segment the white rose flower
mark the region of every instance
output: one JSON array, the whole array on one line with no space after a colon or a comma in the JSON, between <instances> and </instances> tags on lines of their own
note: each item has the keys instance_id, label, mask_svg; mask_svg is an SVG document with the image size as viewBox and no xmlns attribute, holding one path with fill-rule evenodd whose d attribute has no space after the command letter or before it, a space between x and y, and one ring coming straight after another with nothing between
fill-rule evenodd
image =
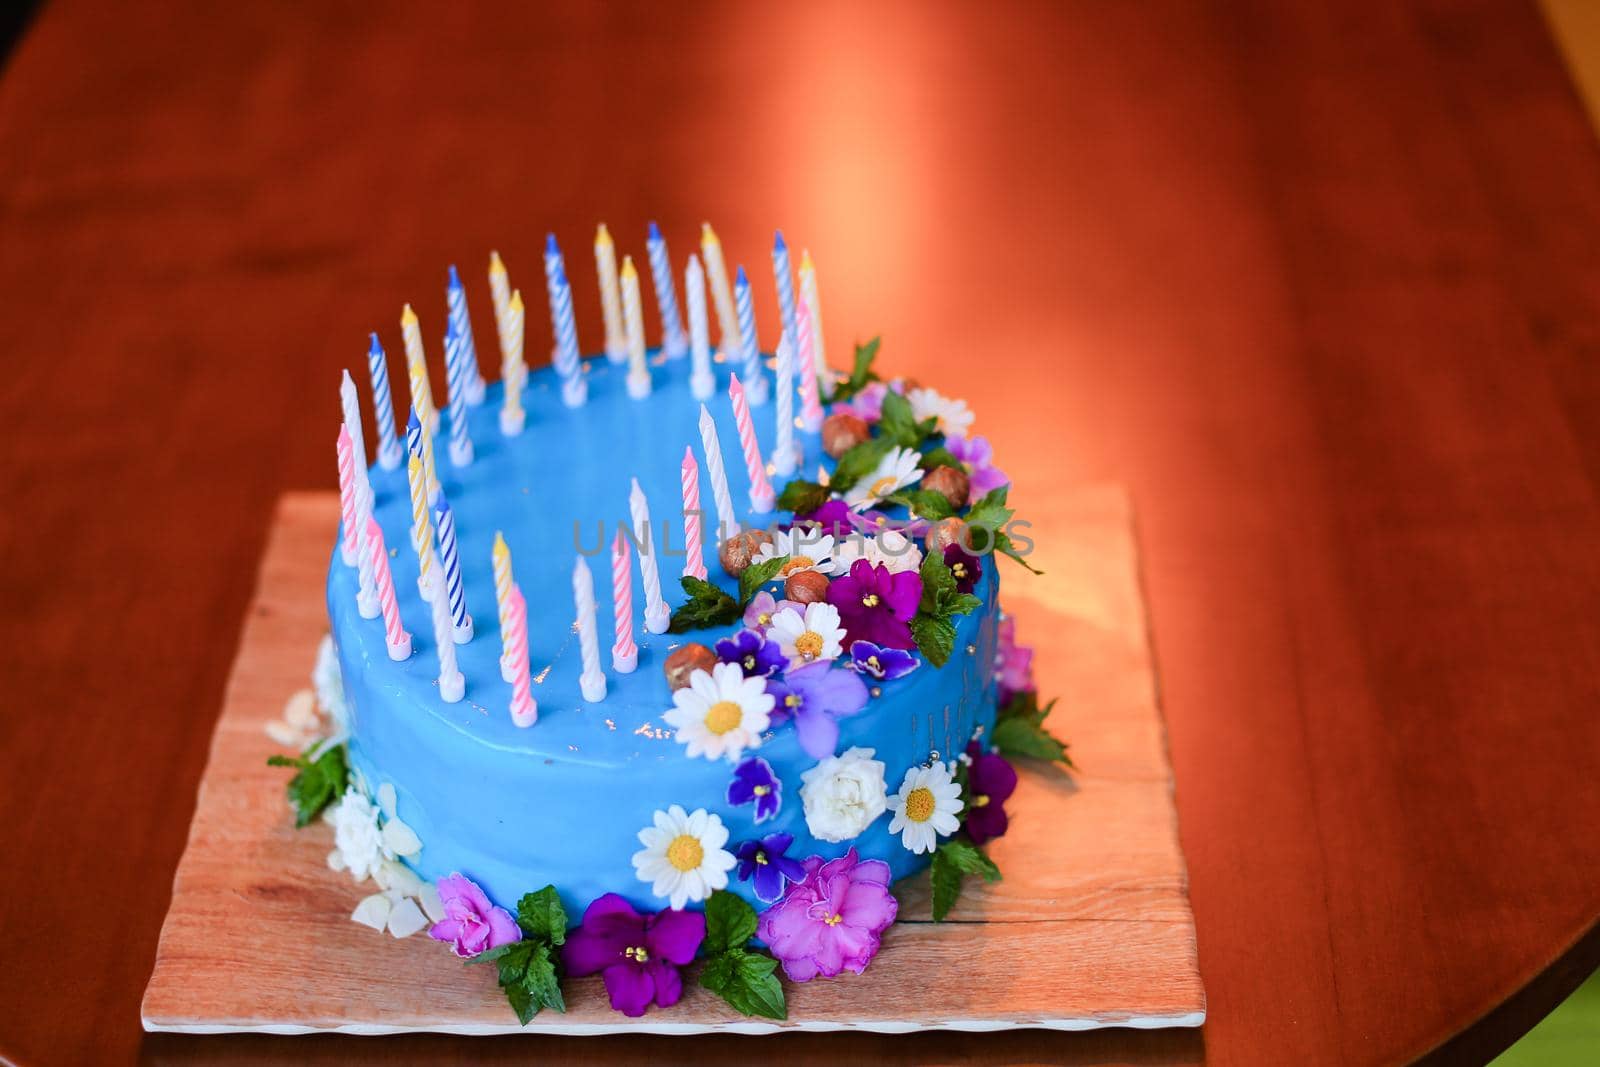
<instances>
[{"instance_id":1,"label":"white rose flower","mask_svg":"<svg viewBox=\"0 0 1600 1067\"><path fill-rule=\"evenodd\" d=\"M887 810L887 791L885 777L885 764L874 759L875 749L852 747L840 755L826 758L802 774L801 796L808 830L819 840L835 843L854 839Z\"/></svg>"},{"instance_id":2,"label":"white rose flower","mask_svg":"<svg viewBox=\"0 0 1600 1067\"><path fill-rule=\"evenodd\" d=\"M385 846L378 819L379 811L363 792L351 787L332 810L330 819L335 831L335 849L328 858L329 866L336 870L348 869L356 882L364 881L378 870L385 860L392 860L396 855Z\"/></svg>"}]
</instances>

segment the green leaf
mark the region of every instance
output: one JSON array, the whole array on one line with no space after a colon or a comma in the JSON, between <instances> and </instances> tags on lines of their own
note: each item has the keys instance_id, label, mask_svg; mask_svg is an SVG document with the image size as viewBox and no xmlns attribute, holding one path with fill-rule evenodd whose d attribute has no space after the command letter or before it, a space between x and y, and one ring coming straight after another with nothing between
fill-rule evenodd
<instances>
[{"instance_id":1,"label":"green leaf","mask_svg":"<svg viewBox=\"0 0 1600 1067\"><path fill-rule=\"evenodd\" d=\"M519 941L497 946L471 957L467 958L464 962L469 965L497 961L508 955L524 943Z\"/></svg>"},{"instance_id":2,"label":"green leaf","mask_svg":"<svg viewBox=\"0 0 1600 1067\"><path fill-rule=\"evenodd\" d=\"M743 949L750 939L755 936L757 925L756 913L750 905L737 895L726 891L715 891L707 901L705 908L706 934L703 949L708 956L717 956L733 949Z\"/></svg>"},{"instance_id":3,"label":"green leaf","mask_svg":"<svg viewBox=\"0 0 1600 1067\"><path fill-rule=\"evenodd\" d=\"M669 633L682 633L693 629L726 624L740 617L742 613L739 603L720 588L705 580L685 575L679 582L691 599L673 611L669 625Z\"/></svg>"},{"instance_id":4,"label":"green leaf","mask_svg":"<svg viewBox=\"0 0 1600 1067\"><path fill-rule=\"evenodd\" d=\"M740 602L746 604L767 584L775 579L790 557L780 556L749 565L739 578Z\"/></svg>"},{"instance_id":5,"label":"green leaf","mask_svg":"<svg viewBox=\"0 0 1600 1067\"><path fill-rule=\"evenodd\" d=\"M979 874L987 881L997 881L1002 877L998 868L977 846L958 838L951 838L942 843L934 855L930 870L930 881L932 894L932 916L935 921L943 921L959 897L964 877L969 874Z\"/></svg>"},{"instance_id":6,"label":"green leaf","mask_svg":"<svg viewBox=\"0 0 1600 1067\"><path fill-rule=\"evenodd\" d=\"M948 606L948 615L965 615L982 606L983 600L974 594L968 593L958 595Z\"/></svg>"},{"instance_id":7,"label":"green leaf","mask_svg":"<svg viewBox=\"0 0 1600 1067\"><path fill-rule=\"evenodd\" d=\"M945 494L930 490L911 489L887 498L892 502L905 506L918 517L936 521L953 516L955 511Z\"/></svg>"},{"instance_id":8,"label":"green leaf","mask_svg":"<svg viewBox=\"0 0 1600 1067\"><path fill-rule=\"evenodd\" d=\"M999 752L1008 757L1025 757L1057 762L1069 767L1074 766L1066 752L1067 746L1047 731L1039 721L1027 716L999 718L991 734L991 741Z\"/></svg>"},{"instance_id":9,"label":"green leaf","mask_svg":"<svg viewBox=\"0 0 1600 1067\"><path fill-rule=\"evenodd\" d=\"M547 944L539 943L533 950L521 987L531 995L535 1015L540 1008L550 1008L564 1014L566 1005L559 984L559 978L553 949Z\"/></svg>"},{"instance_id":10,"label":"green leaf","mask_svg":"<svg viewBox=\"0 0 1600 1067\"><path fill-rule=\"evenodd\" d=\"M994 547L995 551L1005 555L1014 560L1030 572L1036 575L1043 575L1042 571L1030 564L1022 554L1017 551L1010 536L1002 529L996 533Z\"/></svg>"},{"instance_id":11,"label":"green leaf","mask_svg":"<svg viewBox=\"0 0 1600 1067\"><path fill-rule=\"evenodd\" d=\"M854 364L850 376L836 386L832 397L833 401L844 401L853 397L870 382L877 380L877 376L872 369L872 365L877 355L880 345L880 338L875 337L864 344L856 344L854 354Z\"/></svg>"},{"instance_id":12,"label":"green leaf","mask_svg":"<svg viewBox=\"0 0 1600 1067\"><path fill-rule=\"evenodd\" d=\"M939 851L945 854L948 862L963 874L981 875L985 881L993 882L1001 880L1001 872L995 863L975 844L959 838L951 838L944 841L939 847Z\"/></svg>"},{"instance_id":13,"label":"green leaf","mask_svg":"<svg viewBox=\"0 0 1600 1067\"><path fill-rule=\"evenodd\" d=\"M786 1004L781 984L776 975L777 961L766 955L741 949L733 949L711 958L701 970L700 984L724 999L744 1016L760 1016L777 1020L786 1019Z\"/></svg>"},{"instance_id":14,"label":"green leaf","mask_svg":"<svg viewBox=\"0 0 1600 1067\"><path fill-rule=\"evenodd\" d=\"M937 553L929 552L924 556L919 569L922 585L921 611L934 616L947 615L947 605L957 594L957 582L950 568Z\"/></svg>"},{"instance_id":15,"label":"green leaf","mask_svg":"<svg viewBox=\"0 0 1600 1067\"><path fill-rule=\"evenodd\" d=\"M776 505L779 509L795 513L807 513L814 512L828 500L829 489L817 483L795 478L787 483L778 496Z\"/></svg>"},{"instance_id":16,"label":"green leaf","mask_svg":"<svg viewBox=\"0 0 1600 1067\"><path fill-rule=\"evenodd\" d=\"M349 775L345 749L342 745L330 745L313 760L308 756L315 749L315 744L297 757L288 757L281 754L270 756L267 761L269 766L298 768L298 773L293 776L285 788L290 805L295 812L297 828L306 826L344 793L347 787Z\"/></svg>"},{"instance_id":17,"label":"green leaf","mask_svg":"<svg viewBox=\"0 0 1600 1067\"><path fill-rule=\"evenodd\" d=\"M525 1026L538 1014L539 1008L534 1001L533 995L520 984L514 983L502 987L521 1025Z\"/></svg>"},{"instance_id":18,"label":"green leaf","mask_svg":"<svg viewBox=\"0 0 1600 1067\"><path fill-rule=\"evenodd\" d=\"M525 894L518 903L516 916L519 925L527 936L559 946L564 943L568 922L566 913L554 886L548 885L538 891Z\"/></svg>"},{"instance_id":19,"label":"green leaf","mask_svg":"<svg viewBox=\"0 0 1600 1067\"><path fill-rule=\"evenodd\" d=\"M902 395L891 389L885 393L878 428L881 438L887 439L899 447L910 448L918 447L926 435L921 430L915 418L909 401Z\"/></svg>"},{"instance_id":20,"label":"green leaf","mask_svg":"<svg viewBox=\"0 0 1600 1067\"><path fill-rule=\"evenodd\" d=\"M942 465L965 471L965 467L945 446L936 446L923 453L918 465L925 470L932 470Z\"/></svg>"},{"instance_id":21,"label":"green leaf","mask_svg":"<svg viewBox=\"0 0 1600 1067\"><path fill-rule=\"evenodd\" d=\"M955 625L947 618L920 612L912 620L910 626L919 649L933 667L941 667L947 662L953 650L955 641Z\"/></svg>"},{"instance_id":22,"label":"green leaf","mask_svg":"<svg viewBox=\"0 0 1600 1067\"><path fill-rule=\"evenodd\" d=\"M877 468L878 464L888 453L894 443L885 437L875 437L855 445L841 457L830 479L829 487L831 491L842 493L854 486L858 481Z\"/></svg>"},{"instance_id":23,"label":"green leaf","mask_svg":"<svg viewBox=\"0 0 1600 1067\"><path fill-rule=\"evenodd\" d=\"M967 525L981 527L991 535L998 535L1011 519L1014 512L1006 503L1009 486L1003 485L993 490L971 506L966 516Z\"/></svg>"},{"instance_id":24,"label":"green leaf","mask_svg":"<svg viewBox=\"0 0 1600 1067\"><path fill-rule=\"evenodd\" d=\"M515 949L497 960L498 982L503 987L509 987L521 983L528 969L534 950L534 942L523 940L506 947Z\"/></svg>"}]
</instances>

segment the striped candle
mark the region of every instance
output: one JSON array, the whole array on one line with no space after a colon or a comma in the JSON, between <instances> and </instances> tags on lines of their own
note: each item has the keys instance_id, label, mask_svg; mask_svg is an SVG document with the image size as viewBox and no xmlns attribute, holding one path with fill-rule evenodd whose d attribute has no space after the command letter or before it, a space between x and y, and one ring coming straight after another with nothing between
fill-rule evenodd
<instances>
[{"instance_id":1,"label":"striped candle","mask_svg":"<svg viewBox=\"0 0 1600 1067\"><path fill-rule=\"evenodd\" d=\"M707 574L703 558L699 480L699 469L691 447L686 446L680 470L680 478L684 519L686 559L683 571L683 576L705 579Z\"/></svg>"},{"instance_id":2,"label":"striped candle","mask_svg":"<svg viewBox=\"0 0 1600 1067\"><path fill-rule=\"evenodd\" d=\"M496 531L492 552L492 568L494 588L496 598L499 627L506 650L501 659L501 671L503 680L513 682L513 662L507 658L511 649L506 636L509 624L510 599L513 583L511 554L501 531Z\"/></svg>"},{"instance_id":3,"label":"striped candle","mask_svg":"<svg viewBox=\"0 0 1600 1067\"><path fill-rule=\"evenodd\" d=\"M336 442L336 449L341 515L341 559L346 566L356 566L359 558L359 535L357 491L355 482L353 448L347 426L342 422Z\"/></svg>"},{"instance_id":4,"label":"striped candle","mask_svg":"<svg viewBox=\"0 0 1600 1067\"><path fill-rule=\"evenodd\" d=\"M627 343L623 323L622 303L619 288L614 244L605 224L601 223L597 230L594 247L605 329L605 354L612 363L622 363L627 357Z\"/></svg>"},{"instance_id":5,"label":"striped candle","mask_svg":"<svg viewBox=\"0 0 1600 1067\"><path fill-rule=\"evenodd\" d=\"M450 614L446 603L448 598L439 572L435 569L430 601L432 626L439 668L438 684L441 698L448 703L458 702L463 698L465 690L465 680L457 665Z\"/></svg>"},{"instance_id":6,"label":"striped candle","mask_svg":"<svg viewBox=\"0 0 1600 1067\"><path fill-rule=\"evenodd\" d=\"M636 400L650 396L652 382L648 367L638 275L630 257L625 256L621 273L621 287L625 324L628 365L626 384L629 395Z\"/></svg>"},{"instance_id":7,"label":"striped candle","mask_svg":"<svg viewBox=\"0 0 1600 1067\"><path fill-rule=\"evenodd\" d=\"M502 260L497 251L491 251L491 256L488 273L493 309L495 316L498 336L503 357L507 346L506 322L510 303L510 287L508 273Z\"/></svg>"},{"instance_id":8,"label":"striped candle","mask_svg":"<svg viewBox=\"0 0 1600 1067\"><path fill-rule=\"evenodd\" d=\"M812 323L813 341L815 349L815 366L820 380L823 399L831 398L834 384L832 373L827 362L824 330L814 264L808 250L803 250L799 271L800 300L809 310Z\"/></svg>"},{"instance_id":9,"label":"striped candle","mask_svg":"<svg viewBox=\"0 0 1600 1067\"><path fill-rule=\"evenodd\" d=\"M737 532L739 527L731 502L731 496L716 426L706 407L703 403L700 410L699 427L718 518L717 543Z\"/></svg>"},{"instance_id":10,"label":"striped candle","mask_svg":"<svg viewBox=\"0 0 1600 1067\"><path fill-rule=\"evenodd\" d=\"M808 305L802 301L797 308L797 331L799 358L799 389L801 401L801 424L806 431L814 433L820 431L825 415L820 401L813 326Z\"/></svg>"},{"instance_id":11,"label":"striped candle","mask_svg":"<svg viewBox=\"0 0 1600 1067\"><path fill-rule=\"evenodd\" d=\"M353 455L355 460L355 482L358 490L357 501L358 509L363 515L371 509L374 498L367 465L368 454L365 448L358 394L355 384L348 370L341 371L340 395L343 417L351 438Z\"/></svg>"},{"instance_id":12,"label":"striped candle","mask_svg":"<svg viewBox=\"0 0 1600 1067\"><path fill-rule=\"evenodd\" d=\"M744 388L736 373L731 377L729 391L748 476L751 483L749 493L751 509L758 514L766 514L774 508L775 495L766 475L749 410Z\"/></svg>"},{"instance_id":13,"label":"striped candle","mask_svg":"<svg viewBox=\"0 0 1600 1067\"><path fill-rule=\"evenodd\" d=\"M711 364L704 271L697 256L692 253L688 259L685 282L690 334L691 368L690 383L692 395L697 399L707 399L715 392L715 379Z\"/></svg>"},{"instance_id":14,"label":"striped candle","mask_svg":"<svg viewBox=\"0 0 1600 1067\"><path fill-rule=\"evenodd\" d=\"M549 291L555 346L553 361L562 382L562 402L570 408L580 407L587 402L587 387L582 368L572 303L571 287L564 270L558 267L558 272L551 280Z\"/></svg>"},{"instance_id":15,"label":"striped candle","mask_svg":"<svg viewBox=\"0 0 1600 1067\"><path fill-rule=\"evenodd\" d=\"M731 355L739 350L740 333L721 244L710 224L706 222L702 225L701 248L719 323L720 340L718 349L726 355Z\"/></svg>"},{"instance_id":16,"label":"striped candle","mask_svg":"<svg viewBox=\"0 0 1600 1067\"><path fill-rule=\"evenodd\" d=\"M473 637L473 622L466 608L454 516L448 501L441 496L434 510L438 539L440 570L451 616L454 642L458 644L467 644Z\"/></svg>"},{"instance_id":17,"label":"striped candle","mask_svg":"<svg viewBox=\"0 0 1600 1067\"><path fill-rule=\"evenodd\" d=\"M761 363L761 356L754 314L752 289L744 269L741 265L737 270L736 291L738 311L739 343L739 358L747 386L747 395L752 406L764 406L768 397L768 387Z\"/></svg>"},{"instance_id":18,"label":"striped candle","mask_svg":"<svg viewBox=\"0 0 1600 1067\"><path fill-rule=\"evenodd\" d=\"M475 406L483 402L486 385L480 372L464 289L455 267L452 263L448 269L447 298L448 324L461 340L467 371L465 378L465 400L468 405Z\"/></svg>"},{"instance_id":19,"label":"striped candle","mask_svg":"<svg viewBox=\"0 0 1600 1067\"><path fill-rule=\"evenodd\" d=\"M386 547L381 528L375 517L368 517L366 531L366 548L371 560L377 595L385 628L385 639L389 657L395 661L406 660L411 654L411 637L402 625Z\"/></svg>"},{"instance_id":20,"label":"striped candle","mask_svg":"<svg viewBox=\"0 0 1600 1067\"><path fill-rule=\"evenodd\" d=\"M551 232L547 234L544 255L544 268L548 287L556 276L565 274L564 260L556 236Z\"/></svg>"},{"instance_id":21,"label":"striped candle","mask_svg":"<svg viewBox=\"0 0 1600 1067\"><path fill-rule=\"evenodd\" d=\"M502 659L509 657L513 664L513 674L511 678L512 694L509 710L514 725L522 729L532 726L537 721L537 703L532 696L527 634L526 605L521 589L513 586L510 595L510 631Z\"/></svg>"},{"instance_id":22,"label":"striped candle","mask_svg":"<svg viewBox=\"0 0 1600 1067\"><path fill-rule=\"evenodd\" d=\"M421 422L417 412L414 408L408 417L407 430L407 445L409 453L420 461L423 473L423 483L427 496L427 500L430 505L437 500L441 491L435 467L431 437L422 432Z\"/></svg>"},{"instance_id":23,"label":"striped candle","mask_svg":"<svg viewBox=\"0 0 1600 1067\"><path fill-rule=\"evenodd\" d=\"M521 397L528 374L523 352L525 329L525 308L519 290L510 297L503 326L503 360L504 398L499 420L502 433L506 436L517 436L525 427L525 414Z\"/></svg>"},{"instance_id":24,"label":"striped candle","mask_svg":"<svg viewBox=\"0 0 1600 1067\"><path fill-rule=\"evenodd\" d=\"M793 412L795 369L795 357L789 334L785 333L780 339L777 351L777 366L776 383L774 467L780 475L792 474L796 466L796 449L794 443L794 419Z\"/></svg>"},{"instance_id":25,"label":"striped candle","mask_svg":"<svg viewBox=\"0 0 1600 1067\"><path fill-rule=\"evenodd\" d=\"M612 649L612 667L618 673L630 673L637 668L638 651L633 634L633 607L631 553L628 536L619 528L613 541L611 554L614 643Z\"/></svg>"},{"instance_id":26,"label":"striped candle","mask_svg":"<svg viewBox=\"0 0 1600 1067\"><path fill-rule=\"evenodd\" d=\"M375 331L370 336L368 363L376 428L379 436L378 462L384 470L393 470L399 467L404 451L397 438L385 353Z\"/></svg>"},{"instance_id":27,"label":"striped candle","mask_svg":"<svg viewBox=\"0 0 1600 1067\"><path fill-rule=\"evenodd\" d=\"M647 249L663 332L662 351L669 359L681 358L689 351L677 303L673 278L667 246L656 222L650 221L648 225Z\"/></svg>"},{"instance_id":28,"label":"striped candle","mask_svg":"<svg viewBox=\"0 0 1600 1067\"><path fill-rule=\"evenodd\" d=\"M631 521L636 540L640 547L639 559L646 599L644 616L645 628L651 633L658 634L666 632L669 624L669 612L664 602L659 572L659 546L654 543L647 498L635 477L631 484L629 503Z\"/></svg>"},{"instance_id":29,"label":"striped candle","mask_svg":"<svg viewBox=\"0 0 1600 1067\"><path fill-rule=\"evenodd\" d=\"M797 332L795 308L795 293L787 246L781 231L776 231L772 254L772 260L783 333L793 342Z\"/></svg>"},{"instance_id":30,"label":"striped candle","mask_svg":"<svg viewBox=\"0 0 1600 1067\"><path fill-rule=\"evenodd\" d=\"M573 587L582 665L580 687L584 700L592 703L602 701L606 695L606 680L600 668L596 618L596 607L592 575L581 554L576 560L573 576Z\"/></svg>"},{"instance_id":31,"label":"striped candle","mask_svg":"<svg viewBox=\"0 0 1600 1067\"><path fill-rule=\"evenodd\" d=\"M423 463L417 452L412 451L408 463L408 480L412 510L412 525L411 532L412 544L418 558L419 573L418 582L419 595L425 600L431 599L433 592L432 580L434 564L433 534L428 507L426 485Z\"/></svg>"},{"instance_id":32,"label":"striped candle","mask_svg":"<svg viewBox=\"0 0 1600 1067\"><path fill-rule=\"evenodd\" d=\"M451 437L449 447L449 454L453 467L465 467L473 461L474 453L468 425L467 411L471 377L474 372L467 355L467 342L451 323L447 328L445 339L447 390L450 418Z\"/></svg>"},{"instance_id":33,"label":"striped candle","mask_svg":"<svg viewBox=\"0 0 1600 1067\"><path fill-rule=\"evenodd\" d=\"M403 309L401 320L412 406L419 414L430 437L437 432L438 415L431 389L420 330L419 321L411 306L407 303Z\"/></svg>"}]
</instances>

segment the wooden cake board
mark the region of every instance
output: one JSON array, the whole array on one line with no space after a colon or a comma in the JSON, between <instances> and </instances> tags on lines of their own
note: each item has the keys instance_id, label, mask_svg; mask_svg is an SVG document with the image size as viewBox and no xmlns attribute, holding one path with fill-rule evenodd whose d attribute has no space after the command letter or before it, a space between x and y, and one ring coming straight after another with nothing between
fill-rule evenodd
<instances>
[{"instance_id":1,"label":"wooden cake board","mask_svg":"<svg viewBox=\"0 0 1600 1067\"><path fill-rule=\"evenodd\" d=\"M684 1000L634 1021L611 1010L598 977L564 982L568 1013L542 1012L525 1030L560 1034L964 1030L1194 1027L1204 1022L1205 1006L1143 606L1129 503L1119 487L1094 487L1061 492L1028 515L1040 543L1032 560L1047 573L1033 578L1006 560L1003 604L1019 621L1019 639L1034 646L1040 693L1062 697L1049 723L1069 744L1079 772L1023 765L1009 833L989 848L1005 879L990 885L971 878L948 922L930 922L926 875L899 887L902 911L866 974L785 986L789 1020L744 1019L686 974ZM522 1031L494 980L493 967L467 967L423 933L400 941L349 920L356 902L375 888L325 867L332 830L320 822L297 832L284 798L287 771L266 767L266 756L280 749L263 733L293 691L304 688L326 623L322 589L339 510L334 493L292 493L280 501L224 702L141 1012L146 1030L181 1032L509 1033Z\"/></svg>"}]
</instances>

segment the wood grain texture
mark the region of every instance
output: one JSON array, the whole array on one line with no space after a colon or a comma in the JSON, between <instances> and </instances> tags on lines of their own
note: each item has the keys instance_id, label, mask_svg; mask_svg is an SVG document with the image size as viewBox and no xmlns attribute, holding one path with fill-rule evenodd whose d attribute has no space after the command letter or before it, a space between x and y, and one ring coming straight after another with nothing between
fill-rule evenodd
<instances>
[{"instance_id":1,"label":"wood grain texture","mask_svg":"<svg viewBox=\"0 0 1600 1067\"><path fill-rule=\"evenodd\" d=\"M1008 876L965 895L944 925L930 922L925 877L909 884L901 917L865 976L787 986L790 1019L782 1024L740 1017L692 982L681 1005L631 1021L610 1010L598 978L567 982L568 1013L542 1012L527 1029L565 1034L763 1032L776 1030L1067 1029L1199 1025L1204 1004L1147 643L1126 499L1118 489L1083 489L1071 495L1056 536L1057 582L1077 595L1057 608L1053 632L1036 653L1073 664L1065 678L1075 693L1120 694L1090 703L1075 695L1056 728L1084 728L1082 774L1029 767L1011 804L1012 830L990 850ZM178 1031L520 1032L488 970L465 967L424 936L399 942L348 921L349 911L366 891L323 864L332 834L322 825L295 832L283 799L284 771L266 767L264 724L279 716L287 694L304 687L315 646L326 627L322 598L331 533L337 526L337 495L305 492L282 498L229 684L142 1012L147 1028Z\"/></svg>"}]
</instances>

